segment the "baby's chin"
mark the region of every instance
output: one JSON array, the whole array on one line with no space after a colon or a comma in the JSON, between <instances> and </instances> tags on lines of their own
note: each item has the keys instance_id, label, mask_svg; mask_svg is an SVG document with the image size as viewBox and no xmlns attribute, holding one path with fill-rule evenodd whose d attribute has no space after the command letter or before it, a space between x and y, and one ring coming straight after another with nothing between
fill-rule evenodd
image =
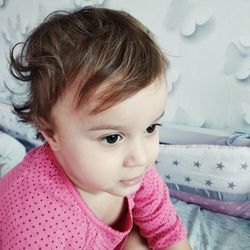
<instances>
[{"instance_id":1,"label":"baby's chin","mask_svg":"<svg viewBox=\"0 0 250 250\"><path fill-rule=\"evenodd\" d=\"M126 187L122 187L116 190L113 190L110 192L109 193L116 196L121 197L125 197L130 195L138 191L141 185L141 183L139 183L137 184L132 186Z\"/></svg>"}]
</instances>

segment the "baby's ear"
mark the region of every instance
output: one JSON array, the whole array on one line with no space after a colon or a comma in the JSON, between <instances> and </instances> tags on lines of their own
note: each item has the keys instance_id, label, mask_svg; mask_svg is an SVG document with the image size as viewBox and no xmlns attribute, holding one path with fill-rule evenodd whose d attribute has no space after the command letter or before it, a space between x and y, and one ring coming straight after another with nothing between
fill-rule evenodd
<instances>
[{"instance_id":1,"label":"baby's ear","mask_svg":"<svg viewBox=\"0 0 250 250\"><path fill-rule=\"evenodd\" d=\"M49 144L51 148L54 152L58 152L59 150L59 145L56 133L55 134L52 130L48 129L42 129L38 131L43 135L43 136L48 144Z\"/></svg>"},{"instance_id":2,"label":"baby's ear","mask_svg":"<svg viewBox=\"0 0 250 250\"><path fill-rule=\"evenodd\" d=\"M43 118L39 117L37 117L35 121L36 124L38 129L39 133L41 133L45 140L50 146L51 148L54 152L58 152L59 150L59 145L56 133L55 132L51 123L47 121Z\"/></svg>"}]
</instances>

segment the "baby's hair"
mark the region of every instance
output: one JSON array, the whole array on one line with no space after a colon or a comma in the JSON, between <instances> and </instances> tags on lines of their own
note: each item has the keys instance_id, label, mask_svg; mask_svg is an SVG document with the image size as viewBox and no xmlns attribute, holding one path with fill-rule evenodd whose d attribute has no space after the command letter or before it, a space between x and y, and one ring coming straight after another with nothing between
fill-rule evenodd
<instances>
[{"instance_id":1,"label":"baby's hair","mask_svg":"<svg viewBox=\"0 0 250 250\"><path fill-rule=\"evenodd\" d=\"M10 72L16 79L26 82L28 86L27 100L22 104L13 104L16 114L25 122L33 124L39 129L48 129L51 122L51 110L60 98L70 89L74 89L74 103L76 109L90 103L93 96L98 100L98 105L93 108L92 113L98 113L128 98L149 85L160 76L165 73L168 64L167 60L155 42L151 33L137 20L125 12L102 8L87 7L71 12L62 11L52 12L30 35L25 42L16 44L10 51ZM14 52L18 45L22 45L20 52L16 56Z\"/></svg>"}]
</instances>

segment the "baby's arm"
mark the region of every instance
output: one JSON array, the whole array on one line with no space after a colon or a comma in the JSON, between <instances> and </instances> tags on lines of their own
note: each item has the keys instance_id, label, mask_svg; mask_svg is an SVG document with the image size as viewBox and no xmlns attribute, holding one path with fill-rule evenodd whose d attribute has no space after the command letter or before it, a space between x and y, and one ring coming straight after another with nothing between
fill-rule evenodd
<instances>
[{"instance_id":1,"label":"baby's arm","mask_svg":"<svg viewBox=\"0 0 250 250\"><path fill-rule=\"evenodd\" d=\"M129 250L133 249L140 250L148 250L150 249L147 243L146 239L141 236L137 227L135 225L132 230L129 234L125 244L123 248L123 250ZM160 249L163 250L192 250L188 240L186 239L183 240L173 245L166 248Z\"/></svg>"},{"instance_id":2,"label":"baby's arm","mask_svg":"<svg viewBox=\"0 0 250 250\"><path fill-rule=\"evenodd\" d=\"M188 242L187 237L187 233L180 219L176 213L173 205L170 200L168 190L166 185L161 178L154 167L150 167L144 178L141 188L136 192L134 199L135 205L133 211L132 209L135 224L139 227L140 234L144 237L147 238L149 246L153 248L159 250L163 249L178 250L190 250L191 248Z\"/></svg>"},{"instance_id":3,"label":"baby's arm","mask_svg":"<svg viewBox=\"0 0 250 250\"><path fill-rule=\"evenodd\" d=\"M122 249L123 250L129 250L133 249L140 250L148 250L150 249L145 238L144 238L140 235L137 225L136 227L135 225L129 234L124 246Z\"/></svg>"},{"instance_id":4,"label":"baby's arm","mask_svg":"<svg viewBox=\"0 0 250 250\"><path fill-rule=\"evenodd\" d=\"M185 240L182 240L178 242L171 246L165 248L159 249L162 250L192 250L192 249L189 243L188 239L183 239Z\"/></svg>"}]
</instances>

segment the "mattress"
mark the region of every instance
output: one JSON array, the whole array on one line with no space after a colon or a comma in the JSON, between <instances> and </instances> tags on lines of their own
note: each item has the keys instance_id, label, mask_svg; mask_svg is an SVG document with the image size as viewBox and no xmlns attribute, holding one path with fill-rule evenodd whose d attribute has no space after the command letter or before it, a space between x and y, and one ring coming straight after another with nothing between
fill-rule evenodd
<instances>
[{"instance_id":1,"label":"mattress","mask_svg":"<svg viewBox=\"0 0 250 250\"><path fill-rule=\"evenodd\" d=\"M177 212L186 226L189 234L189 239L193 250L250 250L250 221L243 219L231 216L213 212L203 209L202 209L197 205L187 203L183 201L178 200L174 198L171 198Z\"/></svg>"}]
</instances>

